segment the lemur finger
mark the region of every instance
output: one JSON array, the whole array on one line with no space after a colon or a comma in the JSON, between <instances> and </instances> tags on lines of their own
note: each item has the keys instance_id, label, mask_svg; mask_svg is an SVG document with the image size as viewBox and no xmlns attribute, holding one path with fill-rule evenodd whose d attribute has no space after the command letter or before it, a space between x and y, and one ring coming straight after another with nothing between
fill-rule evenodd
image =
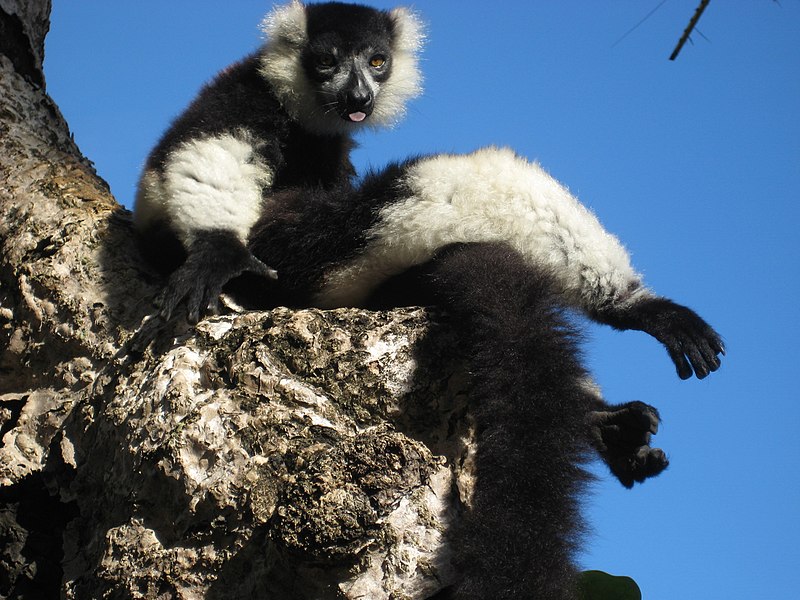
<instances>
[{"instance_id":1,"label":"lemur finger","mask_svg":"<svg viewBox=\"0 0 800 600\"><path fill-rule=\"evenodd\" d=\"M700 352L710 371L712 372L717 370L721 365L721 361L718 356L718 353L714 351L714 350L709 339L704 337L699 340L697 345Z\"/></svg>"},{"instance_id":2,"label":"lemur finger","mask_svg":"<svg viewBox=\"0 0 800 600\"><path fill-rule=\"evenodd\" d=\"M648 478L658 475L668 467L669 462L663 450L642 445L634 454L615 456L608 461L608 465L611 471L625 488L632 488L635 482L642 483Z\"/></svg>"},{"instance_id":3,"label":"lemur finger","mask_svg":"<svg viewBox=\"0 0 800 600\"><path fill-rule=\"evenodd\" d=\"M640 483L644 482L647 478L658 475L668 467L669 462L663 450L659 448L642 447L637 457L638 462L634 474L635 480Z\"/></svg>"},{"instance_id":4,"label":"lemur finger","mask_svg":"<svg viewBox=\"0 0 800 600\"><path fill-rule=\"evenodd\" d=\"M253 272L253 273L264 276L271 279L277 279L278 275L277 271L267 265L255 256L251 255L243 271Z\"/></svg>"},{"instance_id":5,"label":"lemur finger","mask_svg":"<svg viewBox=\"0 0 800 600\"><path fill-rule=\"evenodd\" d=\"M693 370L682 349L676 345L665 344L668 353L676 368L677 373L680 379L685 380L690 378L693 374Z\"/></svg>"},{"instance_id":6,"label":"lemur finger","mask_svg":"<svg viewBox=\"0 0 800 600\"><path fill-rule=\"evenodd\" d=\"M715 333L713 336L707 335L703 336L700 342L700 352L702 352L706 362L714 368L710 369L715 372L722 364L719 355L724 353L722 346L717 335Z\"/></svg>"},{"instance_id":7,"label":"lemur finger","mask_svg":"<svg viewBox=\"0 0 800 600\"><path fill-rule=\"evenodd\" d=\"M692 372L691 368L687 360L681 344L678 338L670 334L663 334L655 336L666 349L670 358L674 364L678 374L681 379L686 379L691 376Z\"/></svg>"},{"instance_id":8,"label":"lemur finger","mask_svg":"<svg viewBox=\"0 0 800 600\"><path fill-rule=\"evenodd\" d=\"M204 307L203 312L204 315L215 315L219 314L219 294L207 294L204 299L203 306Z\"/></svg>"},{"instance_id":9,"label":"lemur finger","mask_svg":"<svg viewBox=\"0 0 800 600\"><path fill-rule=\"evenodd\" d=\"M691 361L699 378L702 378L715 371L722 365L717 353L712 346L715 340L707 335L702 335L693 340L692 351L688 354Z\"/></svg>"},{"instance_id":10,"label":"lemur finger","mask_svg":"<svg viewBox=\"0 0 800 600\"><path fill-rule=\"evenodd\" d=\"M709 367L698 346L694 341L688 341L683 344L683 351L698 379L704 379L710 372Z\"/></svg>"},{"instance_id":11,"label":"lemur finger","mask_svg":"<svg viewBox=\"0 0 800 600\"><path fill-rule=\"evenodd\" d=\"M718 356L720 354L724 354L724 348L719 335L712 327L696 314L692 313L693 321L687 331L688 337L694 344L699 352L702 356L702 360L706 363L709 372L712 372L719 368L721 362Z\"/></svg>"},{"instance_id":12,"label":"lemur finger","mask_svg":"<svg viewBox=\"0 0 800 600\"><path fill-rule=\"evenodd\" d=\"M203 306L204 292L203 288L200 286L195 286L191 291L186 301L187 311L187 319L189 323L196 324L200 318L200 307Z\"/></svg>"},{"instance_id":13,"label":"lemur finger","mask_svg":"<svg viewBox=\"0 0 800 600\"><path fill-rule=\"evenodd\" d=\"M154 300L154 305L158 310L158 314L164 321L168 321L171 317L175 308L180 301L182 297L171 285L167 285L157 296Z\"/></svg>"}]
</instances>

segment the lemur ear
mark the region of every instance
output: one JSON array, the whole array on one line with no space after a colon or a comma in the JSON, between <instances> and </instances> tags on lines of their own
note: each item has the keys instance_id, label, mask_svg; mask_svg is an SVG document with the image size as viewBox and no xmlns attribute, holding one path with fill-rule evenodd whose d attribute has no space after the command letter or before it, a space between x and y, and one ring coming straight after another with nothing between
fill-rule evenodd
<instances>
[{"instance_id":1,"label":"lemur ear","mask_svg":"<svg viewBox=\"0 0 800 600\"><path fill-rule=\"evenodd\" d=\"M415 12L408 8L402 7L398 7L389 12L395 27L394 33L395 37L394 51L405 53L416 56L422 49L426 39L425 28L423 23Z\"/></svg>"},{"instance_id":2,"label":"lemur ear","mask_svg":"<svg viewBox=\"0 0 800 600\"><path fill-rule=\"evenodd\" d=\"M296 47L303 46L307 40L307 27L305 7L299 0L293 0L287 4L277 6L270 11L262 22L261 28L268 40L275 42L279 40Z\"/></svg>"}]
</instances>

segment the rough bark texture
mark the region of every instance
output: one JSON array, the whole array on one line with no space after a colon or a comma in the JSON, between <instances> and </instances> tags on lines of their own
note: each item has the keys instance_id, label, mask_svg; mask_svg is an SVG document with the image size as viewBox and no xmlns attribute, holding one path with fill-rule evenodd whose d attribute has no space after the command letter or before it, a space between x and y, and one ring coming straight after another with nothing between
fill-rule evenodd
<instances>
[{"instance_id":1,"label":"rough bark texture","mask_svg":"<svg viewBox=\"0 0 800 600\"><path fill-rule=\"evenodd\" d=\"M148 311L159 281L137 257L127 211L120 208L73 142L66 124L45 91L41 65L50 2L0 0L0 208L0 599L195 598L427 598L450 581L445 531L459 504L452 496L468 497L471 485L468 453L469 423L464 410L463 381L443 328L423 309L388 312L285 310L218 317L164 336L141 356L128 352L128 341Z\"/></svg>"}]
</instances>

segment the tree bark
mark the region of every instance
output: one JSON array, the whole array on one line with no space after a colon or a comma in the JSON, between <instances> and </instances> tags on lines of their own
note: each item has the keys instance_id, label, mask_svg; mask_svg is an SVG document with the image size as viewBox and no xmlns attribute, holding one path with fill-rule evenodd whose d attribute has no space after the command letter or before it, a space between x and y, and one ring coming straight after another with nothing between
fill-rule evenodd
<instances>
[{"instance_id":1,"label":"tree bark","mask_svg":"<svg viewBox=\"0 0 800 600\"><path fill-rule=\"evenodd\" d=\"M129 213L118 205L74 143L64 120L45 90L41 63L51 4L46 0L0 0L0 359L0 598L48 599L145 598L174 599L298 598L427 598L451 581L445 532L471 487L469 451L470 425L465 409L464 380L444 324L422 308L388 312L288 310L225 315L170 331L141 354L129 352L131 337L148 313L161 281L142 261L135 246Z\"/></svg>"}]
</instances>

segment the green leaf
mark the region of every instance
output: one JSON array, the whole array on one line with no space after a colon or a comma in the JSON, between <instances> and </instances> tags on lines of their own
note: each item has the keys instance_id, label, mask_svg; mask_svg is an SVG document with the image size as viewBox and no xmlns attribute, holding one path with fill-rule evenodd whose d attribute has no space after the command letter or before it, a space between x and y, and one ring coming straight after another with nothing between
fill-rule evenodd
<instances>
[{"instance_id":1,"label":"green leaf","mask_svg":"<svg viewBox=\"0 0 800 600\"><path fill-rule=\"evenodd\" d=\"M579 576L578 584L579 598L583 600L642 600L641 590L632 578L624 576L614 576L604 572L595 570L583 571Z\"/></svg>"}]
</instances>

